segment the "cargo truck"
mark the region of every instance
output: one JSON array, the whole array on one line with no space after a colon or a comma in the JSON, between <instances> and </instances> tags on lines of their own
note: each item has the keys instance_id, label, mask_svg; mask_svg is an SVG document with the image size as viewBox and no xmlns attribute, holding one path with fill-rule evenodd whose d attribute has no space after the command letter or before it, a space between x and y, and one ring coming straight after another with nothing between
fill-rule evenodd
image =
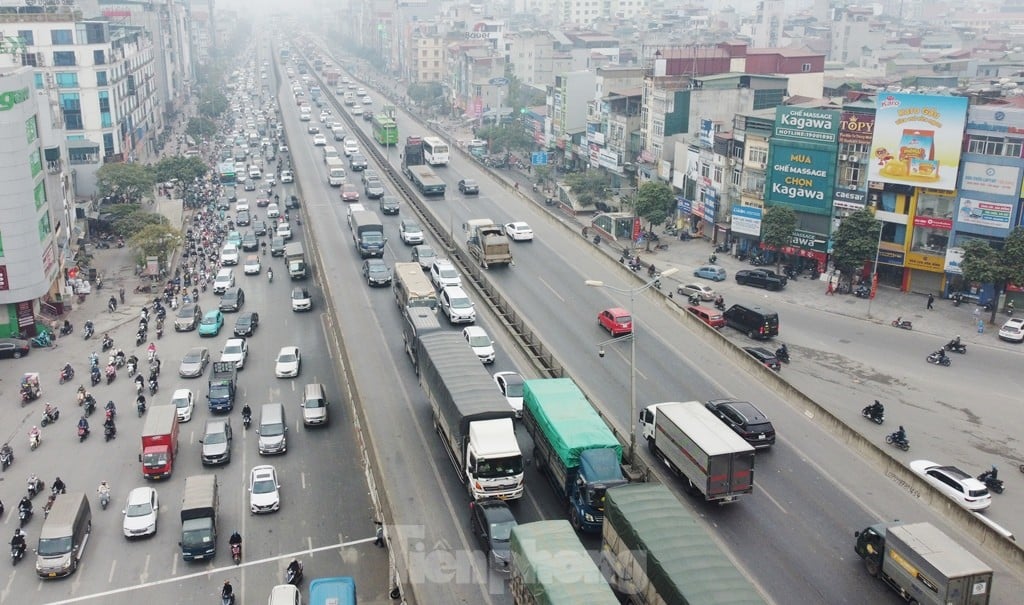
<instances>
[{"instance_id":1,"label":"cargo truck","mask_svg":"<svg viewBox=\"0 0 1024 605\"><path fill-rule=\"evenodd\" d=\"M889 585L906 601L923 605L987 605L991 598L993 575L992 569L941 531L928 523L901 524L897 523L883 523L870 526L854 534L856 538L855 551L864 561L868 573Z\"/></svg>"},{"instance_id":2,"label":"cargo truck","mask_svg":"<svg viewBox=\"0 0 1024 605\"><path fill-rule=\"evenodd\" d=\"M172 473L178 445L179 427L177 411L175 405L157 405L149 409L145 422L141 438L142 448L139 458L142 464L142 474L149 479L160 479L170 477Z\"/></svg>"},{"instance_id":3,"label":"cargo truck","mask_svg":"<svg viewBox=\"0 0 1024 605\"><path fill-rule=\"evenodd\" d=\"M492 265L515 265L511 251L509 239L506 235L502 226L496 224L490 219L469 219L463 225L463 229L467 234L467 248L471 256L477 259L485 270Z\"/></svg>"},{"instance_id":4,"label":"cargo truck","mask_svg":"<svg viewBox=\"0 0 1024 605\"><path fill-rule=\"evenodd\" d=\"M666 487L659 484L646 483L621 486L606 491L605 518L602 531L600 567L614 590L630 602L651 605L672 605L683 603L694 605L766 605L765 601L750 582L736 567L709 534L707 529L692 516Z\"/></svg>"},{"instance_id":5,"label":"cargo truck","mask_svg":"<svg viewBox=\"0 0 1024 605\"><path fill-rule=\"evenodd\" d=\"M534 464L548 476L556 491L569 505L569 521L575 528L589 532L600 532L603 519L604 497L607 489L627 483L620 468L622 449L621 445L587 399L570 378L528 380L524 382L523 403L523 423L534 441Z\"/></svg>"},{"instance_id":6,"label":"cargo truck","mask_svg":"<svg viewBox=\"0 0 1024 605\"><path fill-rule=\"evenodd\" d=\"M438 303L436 291L424 273L419 263L411 262L395 262L394 267L393 291L398 309L403 310L410 307L423 307L435 311Z\"/></svg>"},{"instance_id":7,"label":"cargo truck","mask_svg":"<svg viewBox=\"0 0 1024 605\"><path fill-rule=\"evenodd\" d=\"M209 410L215 412L230 412L233 408L236 386L236 377L237 371L236 362L231 361L227 362L213 362L209 384L209 392L207 396L209 403Z\"/></svg>"},{"instance_id":8,"label":"cargo truck","mask_svg":"<svg viewBox=\"0 0 1024 605\"><path fill-rule=\"evenodd\" d=\"M515 605L618 605L619 602L570 525L565 520L551 520L518 525L513 528L511 534L511 558L512 562L510 589Z\"/></svg>"},{"instance_id":9,"label":"cargo truck","mask_svg":"<svg viewBox=\"0 0 1024 605\"><path fill-rule=\"evenodd\" d=\"M508 500L520 498L524 492L523 458L514 433L513 421L514 413L500 393L476 356L460 335L445 331L437 331L419 335L417 339L417 358L419 369L419 381L432 407L434 428L440 436L459 475L472 499L498 498Z\"/></svg>"},{"instance_id":10,"label":"cargo truck","mask_svg":"<svg viewBox=\"0 0 1024 605\"><path fill-rule=\"evenodd\" d=\"M417 136L408 136L402 158L402 168L404 173L420 191L424 196L435 195L444 196L446 189L446 183L438 177L430 167L426 165L424 148L422 138Z\"/></svg>"},{"instance_id":11,"label":"cargo truck","mask_svg":"<svg viewBox=\"0 0 1024 605\"><path fill-rule=\"evenodd\" d=\"M186 477L181 511L182 537L179 544L182 549L183 559L187 561L196 560L212 559L216 551L217 534L218 492L215 475L197 475Z\"/></svg>"},{"instance_id":12,"label":"cargo truck","mask_svg":"<svg viewBox=\"0 0 1024 605\"><path fill-rule=\"evenodd\" d=\"M347 174L343 160L339 157L329 157L325 160L328 177L328 184L333 187L338 187L344 184L347 178Z\"/></svg>"},{"instance_id":13,"label":"cargo truck","mask_svg":"<svg viewBox=\"0 0 1024 605\"><path fill-rule=\"evenodd\" d=\"M307 265L302 244L298 242L285 244L284 256L289 275L292 280L299 280L307 277Z\"/></svg>"},{"instance_id":14,"label":"cargo truck","mask_svg":"<svg viewBox=\"0 0 1024 605\"><path fill-rule=\"evenodd\" d=\"M643 410L640 417L641 433L647 440L651 452L678 477L684 480L688 491L702 496L707 501L722 504L736 501L739 496L753 491L755 449L698 401L651 404Z\"/></svg>"},{"instance_id":15,"label":"cargo truck","mask_svg":"<svg viewBox=\"0 0 1024 605\"><path fill-rule=\"evenodd\" d=\"M361 258L374 257L383 257L385 247L387 240L384 236L384 230L380 218L372 211L363 210L351 213L350 221L352 235L355 247L359 253Z\"/></svg>"}]
</instances>

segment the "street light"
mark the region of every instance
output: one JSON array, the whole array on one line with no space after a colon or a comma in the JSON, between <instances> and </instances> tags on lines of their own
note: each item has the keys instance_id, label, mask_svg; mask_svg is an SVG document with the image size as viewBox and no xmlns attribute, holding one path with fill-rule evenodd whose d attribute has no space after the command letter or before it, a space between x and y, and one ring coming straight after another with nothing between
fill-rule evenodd
<instances>
[{"instance_id":1,"label":"street light","mask_svg":"<svg viewBox=\"0 0 1024 605\"><path fill-rule=\"evenodd\" d=\"M877 268L880 252L880 246L882 237L882 233L884 225L881 221L878 221L878 239L876 247L876 253L873 265L870 284L869 299L867 311L867 318L872 318L871 311L874 293L877 289L876 283L877 275Z\"/></svg>"},{"instance_id":2,"label":"street light","mask_svg":"<svg viewBox=\"0 0 1024 605\"><path fill-rule=\"evenodd\" d=\"M611 286L600 280L585 280L585 284L590 287L603 288L622 294L628 294L630 299L630 310L633 327L629 336L630 342L630 416L629 420L630 432L629 457L631 466L635 468L636 464L636 426L637 422L636 405L636 335L638 323L636 318L635 305L635 296L657 285L660 286L661 277L667 277L677 272L679 268L670 268L654 276L654 277L639 287L624 289Z\"/></svg>"}]
</instances>

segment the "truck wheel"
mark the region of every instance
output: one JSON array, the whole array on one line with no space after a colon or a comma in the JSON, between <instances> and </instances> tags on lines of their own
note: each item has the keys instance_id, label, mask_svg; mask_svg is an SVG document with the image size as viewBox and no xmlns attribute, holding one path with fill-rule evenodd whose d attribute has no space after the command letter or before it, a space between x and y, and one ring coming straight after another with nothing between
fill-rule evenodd
<instances>
[{"instance_id":1,"label":"truck wheel","mask_svg":"<svg viewBox=\"0 0 1024 605\"><path fill-rule=\"evenodd\" d=\"M569 510L569 520L572 527L578 531L580 531L581 527L579 518L576 509L570 505Z\"/></svg>"}]
</instances>

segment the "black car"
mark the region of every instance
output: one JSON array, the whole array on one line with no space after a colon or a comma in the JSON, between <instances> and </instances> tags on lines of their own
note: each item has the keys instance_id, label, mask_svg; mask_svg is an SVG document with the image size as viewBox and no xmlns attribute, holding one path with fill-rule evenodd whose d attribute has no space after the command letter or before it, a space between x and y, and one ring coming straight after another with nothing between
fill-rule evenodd
<instances>
[{"instance_id":1,"label":"black car","mask_svg":"<svg viewBox=\"0 0 1024 605\"><path fill-rule=\"evenodd\" d=\"M350 158L350 166L351 170L356 171L360 171L365 170L368 166L367 160L365 156L357 153L358 154L352 154Z\"/></svg>"},{"instance_id":2,"label":"black car","mask_svg":"<svg viewBox=\"0 0 1024 605\"><path fill-rule=\"evenodd\" d=\"M28 354L31 348L28 340L13 338L0 338L0 358L19 358Z\"/></svg>"},{"instance_id":3,"label":"black car","mask_svg":"<svg viewBox=\"0 0 1024 605\"><path fill-rule=\"evenodd\" d=\"M247 191L254 191L256 190L256 186L255 181L250 179L245 182L244 186L244 190Z\"/></svg>"},{"instance_id":4,"label":"black car","mask_svg":"<svg viewBox=\"0 0 1024 605\"><path fill-rule=\"evenodd\" d=\"M235 224L239 226L246 226L250 225L251 221L250 215L248 211L239 211L236 215Z\"/></svg>"},{"instance_id":5,"label":"black car","mask_svg":"<svg viewBox=\"0 0 1024 605\"><path fill-rule=\"evenodd\" d=\"M196 329L202 317L202 311L200 305L193 303L189 303L182 306L179 310L174 321L174 331L190 331Z\"/></svg>"},{"instance_id":6,"label":"black car","mask_svg":"<svg viewBox=\"0 0 1024 605\"><path fill-rule=\"evenodd\" d=\"M781 365L774 353L763 347L744 347L744 349L749 355L757 360L763 365L768 368L775 371L781 371Z\"/></svg>"},{"instance_id":7,"label":"black car","mask_svg":"<svg viewBox=\"0 0 1024 605\"><path fill-rule=\"evenodd\" d=\"M259 239L254 231L249 231L243 237L242 244L241 246L243 251L257 251L259 247Z\"/></svg>"},{"instance_id":8,"label":"black car","mask_svg":"<svg viewBox=\"0 0 1024 605\"><path fill-rule=\"evenodd\" d=\"M244 305L245 299L244 291L241 288L233 287L226 290L220 299L219 308L222 312L236 312Z\"/></svg>"},{"instance_id":9,"label":"black car","mask_svg":"<svg viewBox=\"0 0 1024 605\"><path fill-rule=\"evenodd\" d=\"M486 554L489 567L500 573L511 573L510 558L510 538L512 529L517 525L517 521L506 503L500 500L492 499L474 502L470 504L471 509L470 520L472 533L477 536Z\"/></svg>"},{"instance_id":10,"label":"black car","mask_svg":"<svg viewBox=\"0 0 1024 605\"><path fill-rule=\"evenodd\" d=\"M230 210L232 201L226 197L221 197L217 199L216 208L218 210L226 210L224 211Z\"/></svg>"},{"instance_id":11,"label":"black car","mask_svg":"<svg viewBox=\"0 0 1024 605\"><path fill-rule=\"evenodd\" d=\"M735 273L735 279L738 284L764 288L770 290L781 290L787 285L787 278L769 270L756 269L754 270L740 270Z\"/></svg>"},{"instance_id":12,"label":"black car","mask_svg":"<svg viewBox=\"0 0 1024 605\"><path fill-rule=\"evenodd\" d=\"M253 232L256 236L263 236L267 234L268 230L268 224L264 221L259 221L254 225Z\"/></svg>"},{"instance_id":13,"label":"black car","mask_svg":"<svg viewBox=\"0 0 1024 605\"><path fill-rule=\"evenodd\" d=\"M389 215L398 215L400 211L400 202L398 197L393 195L384 195L381 199L379 205L382 214Z\"/></svg>"},{"instance_id":14,"label":"black car","mask_svg":"<svg viewBox=\"0 0 1024 605\"><path fill-rule=\"evenodd\" d=\"M270 249L271 255L275 257L284 255L285 241L283 237L278 237L276 236L272 238Z\"/></svg>"},{"instance_id":15,"label":"black car","mask_svg":"<svg viewBox=\"0 0 1024 605\"><path fill-rule=\"evenodd\" d=\"M241 313L236 319L233 330L234 335L240 337L248 337L254 335L259 323L259 316L257 312L249 312Z\"/></svg>"},{"instance_id":16,"label":"black car","mask_svg":"<svg viewBox=\"0 0 1024 605\"><path fill-rule=\"evenodd\" d=\"M775 443L776 435L774 427L768 417L750 402L727 399L719 399L706 402L705 407L714 414L751 445L756 448L767 448Z\"/></svg>"},{"instance_id":17,"label":"black car","mask_svg":"<svg viewBox=\"0 0 1024 605\"><path fill-rule=\"evenodd\" d=\"M386 286L392 284L392 270L382 259L368 259L363 262L362 273L369 286Z\"/></svg>"},{"instance_id":18,"label":"black car","mask_svg":"<svg viewBox=\"0 0 1024 605\"><path fill-rule=\"evenodd\" d=\"M477 182L473 179L463 179L458 182L458 188L461 193L465 195L474 194L479 194L479 186Z\"/></svg>"}]
</instances>

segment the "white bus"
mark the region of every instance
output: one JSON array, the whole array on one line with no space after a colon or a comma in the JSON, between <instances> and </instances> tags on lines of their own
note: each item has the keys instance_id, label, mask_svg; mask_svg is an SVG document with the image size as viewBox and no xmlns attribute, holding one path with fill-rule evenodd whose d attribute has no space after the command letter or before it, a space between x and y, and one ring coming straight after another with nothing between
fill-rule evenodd
<instances>
[{"instance_id":1,"label":"white bus","mask_svg":"<svg viewBox=\"0 0 1024 605\"><path fill-rule=\"evenodd\" d=\"M423 137L423 144L425 162L431 166L448 165L449 161L449 145L444 141L437 137Z\"/></svg>"}]
</instances>

